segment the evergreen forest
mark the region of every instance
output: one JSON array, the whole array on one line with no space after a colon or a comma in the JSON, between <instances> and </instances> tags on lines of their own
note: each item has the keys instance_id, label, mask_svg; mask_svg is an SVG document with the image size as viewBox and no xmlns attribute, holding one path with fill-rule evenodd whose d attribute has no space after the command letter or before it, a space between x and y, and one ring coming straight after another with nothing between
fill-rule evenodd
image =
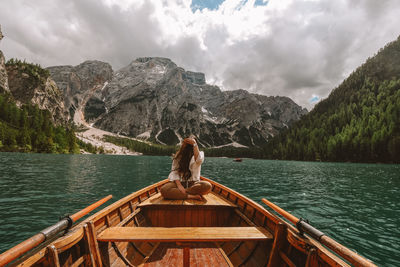
<instances>
[{"instance_id":1,"label":"evergreen forest","mask_svg":"<svg viewBox=\"0 0 400 267\"><path fill-rule=\"evenodd\" d=\"M303 117L288 129L269 141L265 147L263 157L271 159L321 161L379 162L392 163L390 162L400 163L400 36L397 40L387 45L349 76L339 87L332 91L329 97L317 104L311 112Z\"/></svg>"},{"instance_id":2,"label":"evergreen forest","mask_svg":"<svg viewBox=\"0 0 400 267\"><path fill-rule=\"evenodd\" d=\"M35 105L23 105L19 109L9 94L0 94L0 151L25 152L50 153L79 153L79 149L73 128L69 127L57 126L53 124L49 111L40 109Z\"/></svg>"},{"instance_id":3,"label":"evergreen forest","mask_svg":"<svg viewBox=\"0 0 400 267\"><path fill-rule=\"evenodd\" d=\"M112 143L121 146L125 147L130 150L142 153L144 155L156 155L160 156L162 155L169 156L173 154L177 151L178 147L174 146L169 146L139 141L134 140L127 138L118 137L107 135L104 136L104 141Z\"/></svg>"}]
</instances>

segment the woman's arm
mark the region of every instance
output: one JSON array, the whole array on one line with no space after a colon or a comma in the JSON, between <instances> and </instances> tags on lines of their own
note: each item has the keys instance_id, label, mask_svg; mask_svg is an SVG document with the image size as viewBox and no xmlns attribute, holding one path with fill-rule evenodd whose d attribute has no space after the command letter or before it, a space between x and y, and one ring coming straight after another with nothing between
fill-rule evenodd
<instances>
[{"instance_id":1,"label":"woman's arm","mask_svg":"<svg viewBox=\"0 0 400 267\"><path fill-rule=\"evenodd\" d=\"M199 150L196 140L193 138L188 138L184 140L188 140L187 143L191 144L193 147L193 149L194 157L195 160L196 162L199 156Z\"/></svg>"},{"instance_id":2,"label":"woman's arm","mask_svg":"<svg viewBox=\"0 0 400 267\"><path fill-rule=\"evenodd\" d=\"M199 149L196 141L194 140L193 148L194 158L196 162L199 156Z\"/></svg>"}]
</instances>

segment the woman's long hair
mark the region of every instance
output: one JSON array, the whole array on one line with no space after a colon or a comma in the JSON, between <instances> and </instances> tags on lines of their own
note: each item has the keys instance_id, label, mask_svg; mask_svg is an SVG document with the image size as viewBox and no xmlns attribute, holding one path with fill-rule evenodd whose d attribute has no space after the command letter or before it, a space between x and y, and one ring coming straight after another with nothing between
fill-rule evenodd
<instances>
[{"instance_id":1,"label":"woman's long hair","mask_svg":"<svg viewBox=\"0 0 400 267\"><path fill-rule=\"evenodd\" d=\"M185 141L187 139L184 139L182 144L178 152L174 155L173 159L178 161L178 168L177 170L182 178L182 180L186 181L191 177L191 173L189 169L190 160L194 154L193 149L193 145L190 144Z\"/></svg>"}]
</instances>

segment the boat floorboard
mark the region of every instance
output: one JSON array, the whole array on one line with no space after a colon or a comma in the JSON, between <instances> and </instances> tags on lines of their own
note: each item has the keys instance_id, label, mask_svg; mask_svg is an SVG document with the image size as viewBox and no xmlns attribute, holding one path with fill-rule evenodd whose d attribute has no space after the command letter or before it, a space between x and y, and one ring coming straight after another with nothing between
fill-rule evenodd
<instances>
[{"instance_id":1,"label":"boat floorboard","mask_svg":"<svg viewBox=\"0 0 400 267\"><path fill-rule=\"evenodd\" d=\"M190 244L190 266L193 267L208 266L212 267L219 266L232 266L227 261L223 254L223 251L217 247L215 243L208 242L210 243L194 243ZM143 266L149 267L162 266L183 266L183 251L182 247L173 243L161 243L158 247L153 253Z\"/></svg>"},{"instance_id":2,"label":"boat floorboard","mask_svg":"<svg viewBox=\"0 0 400 267\"><path fill-rule=\"evenodd\" d=\"M159 205L191 205L214 206L222 206L237 207L234 204L222 198L213 192L211 192L208 194L203 196L204 199L202 201L189 199L181 200L168 200L163 198L160 193L158 193L147 199L138 205L140 206Z\"/></svg>"}]
</instances>

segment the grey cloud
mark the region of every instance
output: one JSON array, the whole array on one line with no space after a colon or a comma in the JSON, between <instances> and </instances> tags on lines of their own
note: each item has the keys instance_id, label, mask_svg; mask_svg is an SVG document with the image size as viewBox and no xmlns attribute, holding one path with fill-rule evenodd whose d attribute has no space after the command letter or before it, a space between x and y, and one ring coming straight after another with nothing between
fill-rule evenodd
<instances>
[{"instance_id":1,"label":"grey cloud","mask_svg":"<svg viewBox=\"0 0 400 267\"><path fill-rule=\"evenodd\" d=\"M283 12L265 12L265 26L270 33L251 37L245 40L228 43L229 34L224 25L212 24L203 35L203 41L208 50L203 50L197 33L182 35L175 40L166 40L160 23L154 15L154 7L149 0L140 5L136 4L124 11L117 7L106 7L101 1L89 0L75 0L69 1L53 0L25 1L0 1L0 14L2 30L6 37L2 40L1 47L7 58L16 57L39 63L44 66L69 64L76 65L87 59L97 59L111 63L116 70L128 64L137 57L146 56L162 56L170 58L185 69L204 72L208 81L214 81L223 86L224 90L245 89L255 93L290 96L297 103L310 109L313 105L308 102L313 94L324 97L358 66L375 53L388 42L395 39L400 33L398 26L400 22L400 2L395 0L301 1L295 1Z\"/></svg>"},{"instance_id":2,"label":"grey cloud","mask_svg":"<svg viewBox=\"0 0 400 267\"><path fill-rule=\"evenodd\" d=\"M332 89L336 87L348 74L361 64L387 42L395 39L400 32L392 27L395 20L398 26L400 20L396 15L400 9L400 3L388 1L392 4L379 5L379 12L372 13L374 1L360 2L357 10L351 10L348 4L341 4L336 1L304 2L296 1L284 14L267 20L273 34L266 36L260 36L220 51L226 58L230 58L222 73L221 78L225 89L245 88L254 92L269 95L275 95L279 94L291 97L298 103L310 109L313 105L308 102L313 94L323 97L327 97ZM304 23L303 19L308 17L308 23ZM374 16L374 22L370 21L370 16ZM238 53L242 57L237 57Z\"/></svg>"},{"instance_id":3,"label":"grey cloud","mask_svg":"<svg viewBox=\"0 0 400 267\"><path fill-rule=\"evenodd\" d=\"M24 5L22 1L11 1L11 6L0 4L0 16L2 20L3 28L9 40L20 44L26 48L29 52L22 55L16 53L13 46L5 46L5 53L7 57L26 58L30 60L34 59L45 66L51 65L78 64L87 59L97 59L107 61L117 68L121 67L127 64L133 59L144 54L154 54L159 48L156 39L161 35L158 24L151 17L154 9L150 3L146 1L142 6L134 7L127 11L123 11L116 7L108 8L99 1L90 0L80 1L40 1L34 10ZM76 31L71 27L76 24ZM4 43L8 44L6 38Z\"/></svg>"}]
</instances>

